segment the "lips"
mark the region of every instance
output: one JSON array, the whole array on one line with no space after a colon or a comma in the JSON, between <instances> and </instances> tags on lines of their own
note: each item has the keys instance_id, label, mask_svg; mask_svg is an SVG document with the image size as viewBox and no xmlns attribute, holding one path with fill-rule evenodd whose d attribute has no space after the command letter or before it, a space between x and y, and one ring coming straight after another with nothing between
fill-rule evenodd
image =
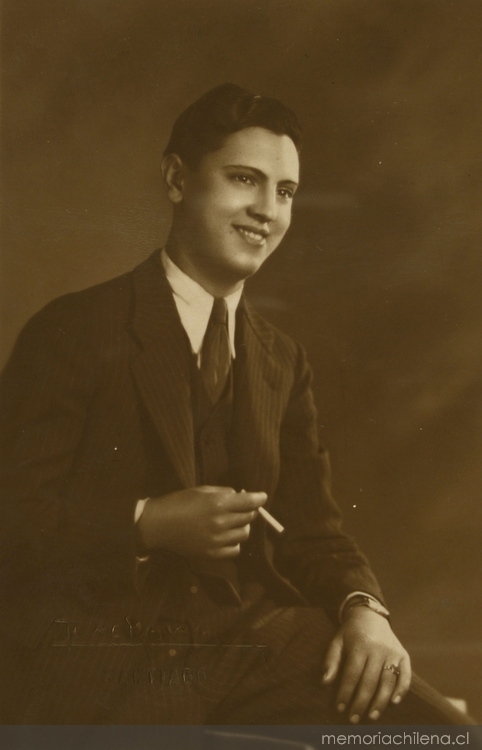
<instances>
[{"instance_id":1,"label":"lips","mask_svg":"<svg viewBox=\"0 0 482 750\"><path fill-rule=\"evenodd\" d=\"M269 236L269 232L263 229L255 227L243 225L234 225L239 234L246 240L251 244L259 245L264 244L265 240Z\"/></svg>"}]
</instances>

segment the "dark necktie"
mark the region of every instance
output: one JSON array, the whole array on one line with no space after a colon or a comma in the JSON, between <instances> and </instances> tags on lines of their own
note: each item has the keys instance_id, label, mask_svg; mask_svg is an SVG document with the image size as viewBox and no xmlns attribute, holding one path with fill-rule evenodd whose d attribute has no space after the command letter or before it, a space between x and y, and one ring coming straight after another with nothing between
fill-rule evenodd
<instances>
[{"instance_id":1,"label":"dark necktie","mask_svg":"<svg viewBox=\"0 0 482 750\"><path fill-rule=\"evenodd\" d=\"M224 298L215 298L211 314L203 341L201 353L201 373L208 393L213 403L217 402L222 394L226 384L231 365L231 353L228 329L228 308Z\"/></svg>"}]
</instances>

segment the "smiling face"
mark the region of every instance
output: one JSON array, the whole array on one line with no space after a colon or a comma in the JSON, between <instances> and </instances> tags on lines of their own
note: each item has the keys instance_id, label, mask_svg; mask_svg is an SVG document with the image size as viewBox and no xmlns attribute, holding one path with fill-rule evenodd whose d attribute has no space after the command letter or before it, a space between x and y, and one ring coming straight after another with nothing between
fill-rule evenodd
<instances>
[{"instance_id":1,"label":"smiling face","mask_svg":"<svg viewBox=\"0 0 482 750\"><path fill-rule=\"evenodd\" d=\"M168 243L169 254L181 269L216 296L225 296L235 290L248 277L255 273L279 244L290 225L293 196L299 180L299 162L297 150L292 140L287 135L278 135L263 128L255 127L239 131L227 137L219 150L204 155L197 169L191 170L174 154L166 157L163 168L169 198L175 205L173 227Z\"/></svg>"}]
</instances>

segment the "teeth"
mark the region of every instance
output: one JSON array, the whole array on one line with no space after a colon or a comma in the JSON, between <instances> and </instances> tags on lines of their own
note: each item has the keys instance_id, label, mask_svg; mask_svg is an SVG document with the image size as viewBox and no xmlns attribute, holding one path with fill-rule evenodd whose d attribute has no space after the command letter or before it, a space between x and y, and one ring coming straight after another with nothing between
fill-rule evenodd
<instances>
[{"instance_id":1,"label":"teeth","mask_svg":"<svg viewBox=\"0 0 482 750\"><path fill-rule=\"evenodd\" d=\"M253 231L249 231L242 228L239 228L240 233L249 238L258 241L264 240L264 236L261 234Z\"/></svg>"}]
</instances>

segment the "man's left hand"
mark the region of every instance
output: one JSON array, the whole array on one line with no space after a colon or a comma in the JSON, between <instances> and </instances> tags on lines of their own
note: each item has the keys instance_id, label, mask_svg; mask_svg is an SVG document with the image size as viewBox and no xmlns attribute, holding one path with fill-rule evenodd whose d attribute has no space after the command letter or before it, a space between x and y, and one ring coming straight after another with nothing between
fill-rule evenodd
<instances>
[{"instance_id":1,"label":"man's left hand","mask_svg":"<svg viewBox=\"0 0 482 750\"><path fill-rule=\"evenodd\" d=\"M349 718L352 723L358 723L367 710L372 721L378 719L390 701L396 704L400 702L410 688L411 676L410 657L391 629L387 619L365 607L360 606L349 609L339 630L330 644L325 658L323 684L331 684L340 673L341 678L336 701L338 709L341 713L349 705Z\"/></svg>"}]
</instances>

